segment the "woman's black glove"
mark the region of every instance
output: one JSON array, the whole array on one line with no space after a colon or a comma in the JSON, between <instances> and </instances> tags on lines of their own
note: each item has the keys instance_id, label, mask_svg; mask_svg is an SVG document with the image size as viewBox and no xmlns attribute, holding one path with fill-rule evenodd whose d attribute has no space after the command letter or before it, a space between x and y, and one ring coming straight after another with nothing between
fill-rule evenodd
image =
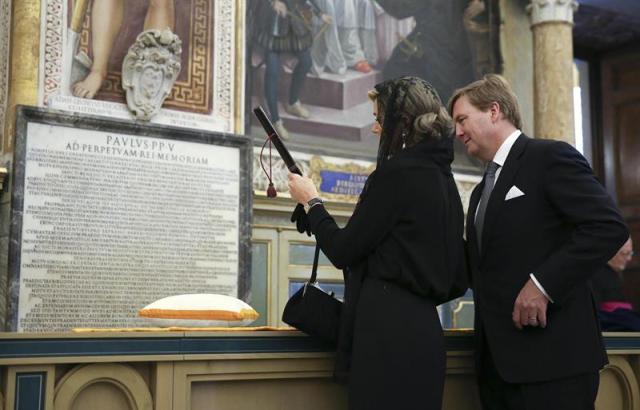
<instances>
[{"instance_id":1,"label":"woman's black glove","mask_svg":"<svg viewBox=\"0 0 640 410\"><path fill-rule=\"evenodd\" d=\"M291 222L296 222L296 227L299 233L302 233L306 232L308 236L312 236L309 220L307 215L302 204L297 204L293 212L291 218Z\"/></svg>"}]
</instances>

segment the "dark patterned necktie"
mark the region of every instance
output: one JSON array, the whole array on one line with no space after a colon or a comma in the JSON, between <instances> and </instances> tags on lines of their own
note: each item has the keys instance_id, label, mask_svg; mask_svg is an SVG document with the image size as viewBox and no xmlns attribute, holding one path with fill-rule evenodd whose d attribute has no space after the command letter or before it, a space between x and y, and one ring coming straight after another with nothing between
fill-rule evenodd
<instances>
[{"instance_id":1,"label":"dark patterned necktie","mask_svg":"<svg viewBox=\"0 0 640 410\"><path fill-rule=\"evenodd\" d=\"M478 245L479 251L481 248L481 241L485 214L487 205L494 187L496 172L500 166L496 163L492 161L487 166L484 178L484 184L475 219L475 225Z\"/></svg>"}]
</instances>

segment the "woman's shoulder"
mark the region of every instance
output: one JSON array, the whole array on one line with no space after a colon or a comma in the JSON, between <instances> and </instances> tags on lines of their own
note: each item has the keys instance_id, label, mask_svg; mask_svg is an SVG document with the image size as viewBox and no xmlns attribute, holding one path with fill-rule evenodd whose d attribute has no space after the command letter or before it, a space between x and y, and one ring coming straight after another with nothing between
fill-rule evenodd
<instances>
[{"instance_id":1,"label":"woman's shoulder","mask_svg":"<svg viewBox=\"0 0 640 410\"><path fill-rule=\"evenodd\" d=\"M375 190L382 190L389 193L393 193L394 196L403 197L407 194L411 195L415 195L417 190L424 190L429 191L437 186L441 186L445 178L439 168L429 164L425 164L403 161L388 163L382 168L376 171L376 175L371 182L371 187L375 187Z\"/></svg>"},{"instance_id":2,"label":"woman's shoulder","mask_svg":"<svg viewBox=\"0 0 640 410\"><path fill-rule=\"evenodd\" d=\"M389 168L400 168L403 170L411 170L414 172L427 173L440 172L446 174L451 174L451 163L453 160L453 147L452 140L448 138L442 138L444 139L424 141L419 143L400 152L394 157L387 161Z\"/></svg>"},{"instance_id":3,"label":"woman's shoulder","mask_svg":"<svg viewBox=\"0 0 640 410\"><path fill-rule=\"evenodd\" d=\"M385 177L385 179L390 179L415 176L438 175L443 172L439 165L428 158L410 157L398 157L388 161L376 172L379 177Z\"/></svg>"}]
</instances>

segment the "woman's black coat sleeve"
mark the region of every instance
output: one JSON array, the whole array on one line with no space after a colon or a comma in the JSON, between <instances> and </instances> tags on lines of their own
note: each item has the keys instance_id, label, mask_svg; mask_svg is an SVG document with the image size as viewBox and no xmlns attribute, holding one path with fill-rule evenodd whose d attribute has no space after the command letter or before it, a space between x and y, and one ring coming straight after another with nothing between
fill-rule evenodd
<instances>
[{"instance_id":1,"label":"woman's black coat sleeve","mask_svg":"<svg viewBox=\"0 0 640 410\"><path fill-rule=\"evenodd\" d=\"M316 239L322 250L329 259L337 268L342 269L359 261L371 253L392 229L402 214L403 204L408 198L400 169L393 169L382 174L376 175L375 179L371 184L366 195L344 228L340 228L332 217L323 206L314 206L309 212L309 219L312 231L315 235Z\"/></svg>"}]
</instances>

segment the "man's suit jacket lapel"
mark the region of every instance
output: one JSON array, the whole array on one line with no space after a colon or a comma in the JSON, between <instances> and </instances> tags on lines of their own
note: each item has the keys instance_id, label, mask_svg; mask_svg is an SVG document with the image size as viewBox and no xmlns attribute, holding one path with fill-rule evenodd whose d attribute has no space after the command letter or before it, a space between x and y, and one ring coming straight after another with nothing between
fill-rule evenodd
<instances>
[{"instance_id":1,"label":"man's suit jacket lapel","mask_svg":"<svg viewBox=\"0 0 640 410\"><path fill-rule=\"evenodd\" d=\"M485 215L484 225L482 235L482 243L486 245L493 226L498 218L501 209L504 205L506 195L508 191L513 185L513 181L521 164L521 158L526 148L529 139L522 133L514 143L504 164L495 185L488 203ZM484 255L484 250L488 247L484 246L482 254Z\"/></svg>"}]
</instances>

